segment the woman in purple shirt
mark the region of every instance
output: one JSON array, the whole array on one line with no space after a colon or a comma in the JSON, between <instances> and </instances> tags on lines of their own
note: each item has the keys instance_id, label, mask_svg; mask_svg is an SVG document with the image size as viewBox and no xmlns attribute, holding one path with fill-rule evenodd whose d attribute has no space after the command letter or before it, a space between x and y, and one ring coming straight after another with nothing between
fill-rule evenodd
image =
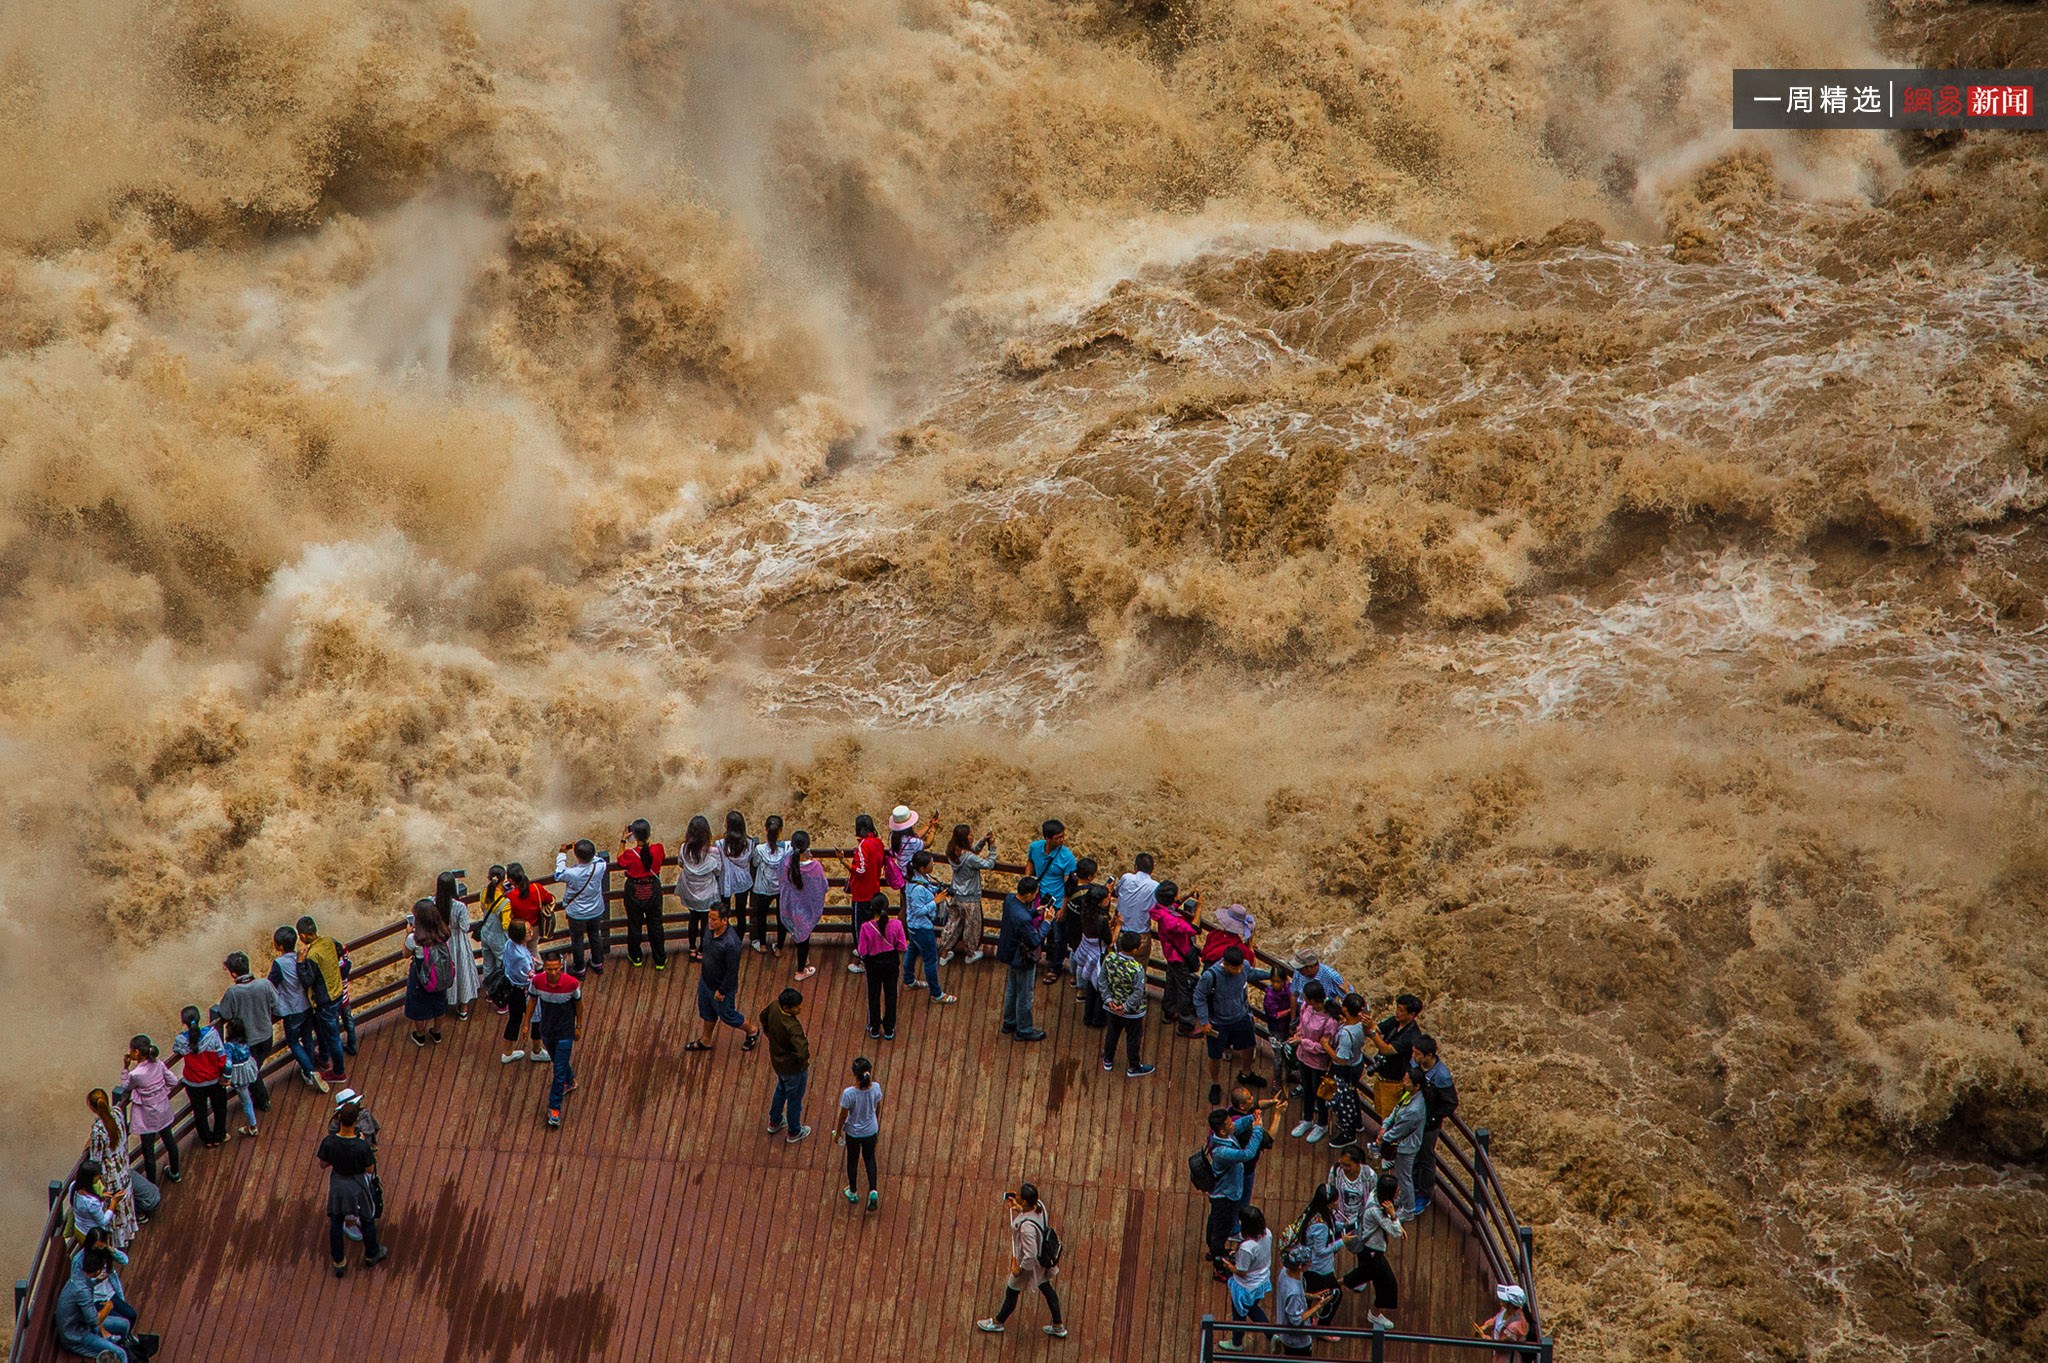
<instances>
[{"instance_id":1,"label":"woman in purple shirt","mask_svg":"<svg viewBox=\"0 0 2048 1363\"><path fill-rule=\"evenodd\" d=\"M828 879L822 865L810 856L811 841L807 831L798 829L790 838L790 850L778 873L778 914L796 948L796 980L801 981L815 974L817 969L808 963L810 937L822 916Z\"/></svg>"},{"instance_id":2,"label":"woman in purple shirt","mask_svg":"<svg viewBox=\"0 0 2048 1363\"><path fill-rule=\"evenodd\" d=\"M160 1051L146 1034L132 1036L118 1093L129 1105L129 1129L140 1141L146 1176L154 1183L158 1177L155 1150L159 1137L165 1147L169 1181L181 1181L178 1147L170 1131L172 1123L171 1093L183 1083L159 1060Z\"/></svg>"}]
</instances>

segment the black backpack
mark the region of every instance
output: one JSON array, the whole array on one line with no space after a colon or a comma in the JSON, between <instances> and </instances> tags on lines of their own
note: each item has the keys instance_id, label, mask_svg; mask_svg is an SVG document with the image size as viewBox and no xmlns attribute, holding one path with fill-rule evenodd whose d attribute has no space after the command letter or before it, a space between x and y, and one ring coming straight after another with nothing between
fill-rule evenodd
<instances>
[{"instance_id":1,"label":"black backpack","mask_svg":"<svg viewBox=\"0 0 2048 1363\"><path fill-rule=\"evenodd\" d=\"M1045 1224L1041 1242L1039 1261L1042 1268L1049 1271L1057 1266L1063 1253L1064 1247L1060 1237L1048 1220Z\"/></svg>"},{"instance_id":2,"label":"black backpack","mask_svg":"<svg viewBox=\"0 0 2048 1363\"><path fill-rule=\"evenodd\" d=\"M1216 1186L1216 1171L1209 1158L1206 1145L1188 1156L1188 1174L1191 1185L1197 1190L1205 1194L1212 1194Z\"/></svg>"}]
</instances>

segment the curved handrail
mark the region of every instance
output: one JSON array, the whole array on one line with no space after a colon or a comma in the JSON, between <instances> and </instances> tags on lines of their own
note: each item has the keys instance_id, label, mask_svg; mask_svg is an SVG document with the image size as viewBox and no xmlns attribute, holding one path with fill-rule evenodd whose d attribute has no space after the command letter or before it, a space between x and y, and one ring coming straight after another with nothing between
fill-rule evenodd
<instances>
[{"instance_id":1,"label":"curved handrail","mask_svg":"<svg viewBox=\"0 0 2048 1363\"><path fill-rule=\"evenodd\" d=\"M1487 1140L1455 1113L1440 1128L1437 1145L1451 1156L1448 1165L1439 1157L1439 1186L1468 1226L1497 1281L1518 1282L1528 1295L1532 1340L1543 1339L1536 1307L1532 1231L1514 1218L1508 1196L1493 1165ZM51 1203L28 1279L18 1281L8 1361L20 1363L26 1344L52 1313L58 1272L67 1258L62 1249L62 1195L75 1177L82 1153L61 1182L50 1183ZM357 1026L368 1025L402 1006L403 976L383 981L350 1002ZM402 917L341 945L349 957L408 931L409 919ZM406 961L408 953L401 949L387 952L351 969L350 983L363 982ZM821 920L814 931L835 935L853 933L852 902L826 906L847 911ZM192 1130L195 1120L188 1095L174 1110L170 1136L179 1139ZM279 1048L258 1071L266 1079L296 1065L289 1048ZM1164 989L1164 964L1147 967L1147 986ZM998 863L989 869L1005 874L1025 874L1028 868L1018 863ZM1252 955L1265 967L1286 963L1255 946ZM1377 1115L1368 1104L1360 1114L1376 1136L1380 1126ZM688 912L662 914L663 925L687 923ZM841 855L840 849L813 849L812 855L820 860ZM983 901L1005 899L1006 891L983 888ZM569 933L563 926L540 941L567 941ZM606 888L606 902L622 901L624 891ZM827 876L827 886L843 890L847 878ZM1000 918L983 917L983 930L1000 927ZM1215 922L1203 920L1195 926L1216 931ZM1267 1034L1263 1019L1254 1019L1257 1032ZM664 892L674 894L674 883L663 882ZM606 878L622 869L611 862ZM479 897L474 891L463 898L473 904ZM130 1156L131 1164L140 1164L140 1151ZM935 863L950 864L943 856L934 855Z\"/></svg>"}]
</instances>

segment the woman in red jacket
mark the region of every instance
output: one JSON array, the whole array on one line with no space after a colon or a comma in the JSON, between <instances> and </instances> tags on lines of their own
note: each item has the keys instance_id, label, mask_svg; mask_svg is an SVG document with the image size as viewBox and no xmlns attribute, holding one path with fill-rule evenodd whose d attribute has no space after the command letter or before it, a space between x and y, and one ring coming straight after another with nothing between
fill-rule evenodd
<instances>
[{"instance_id":1,"label":"woman in red jacket","mask_svg":"<svg viewBox=\"0 0 2048 1363\"><path fill-rule=\"evenodd\" d=\"M868 905L880 893L886 848L878 836L873 816L863 813L856 817L854 825L857 841L853 858L849 860L842 855L840 859L848 871L847 892L852 905L856 941L860 927L867 917ZM857 956L847 967L853 973L863 973L864 967Z\"/></svg>"}]
</instances>

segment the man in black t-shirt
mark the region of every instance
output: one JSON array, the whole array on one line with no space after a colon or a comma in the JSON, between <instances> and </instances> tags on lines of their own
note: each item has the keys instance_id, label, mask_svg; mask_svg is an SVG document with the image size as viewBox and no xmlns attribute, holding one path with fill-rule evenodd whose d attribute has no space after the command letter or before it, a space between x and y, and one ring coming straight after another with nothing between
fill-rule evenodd
<instances>
[{"instance_id":1,"label":"man in black t-shirt","mask_svg":"<svg viewBox=\"0 0 2048 1363\"><path fill-rule=\"evenodd\" d=\"M1422 1034L1419 1018L1423 1010L1423 1000L1412 994L1402 994L1396 998L1393 1013L1380 1021L1366 1038L1378 1055L1369 1067L1373 1078L1373 1096L1378 1115L1384 1121L1400 1098L1402 1083L1412 1062L1413 1045Z\"/></svg>"}]
</instances>

